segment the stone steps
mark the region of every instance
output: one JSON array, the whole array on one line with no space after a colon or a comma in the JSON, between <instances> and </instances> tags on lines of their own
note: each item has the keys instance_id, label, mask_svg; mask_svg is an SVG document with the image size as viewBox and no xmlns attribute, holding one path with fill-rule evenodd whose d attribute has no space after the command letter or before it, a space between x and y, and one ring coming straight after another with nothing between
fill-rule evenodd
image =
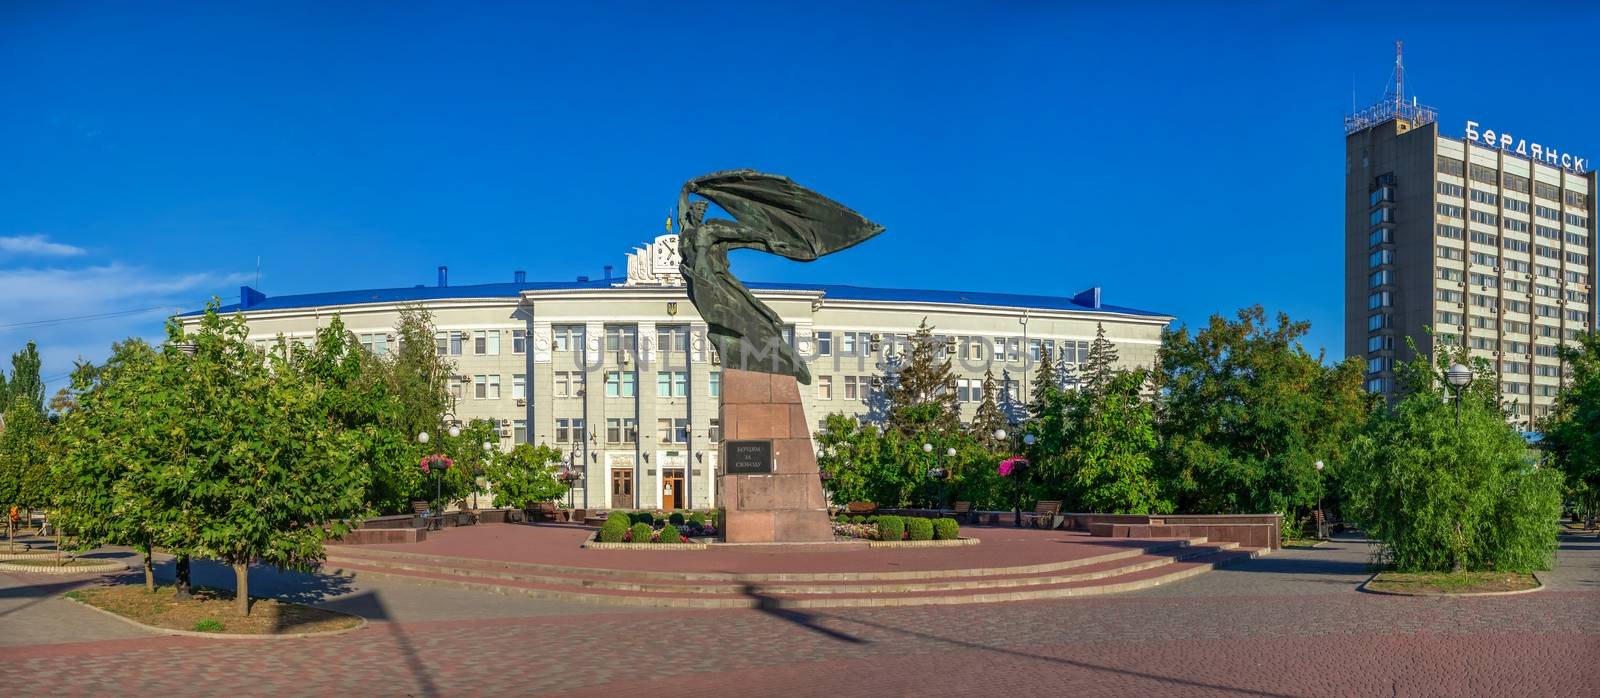
<instances>
[{"instance_id":1,"label":"stone steps","mask_svg":"<svg viewBox=\"0 0 1600 698\"><path fill-rule=\"evenodd\" d=\"M503 594L620 606L692 608L815 607L960 604L1057 598L1103 594L1146 588L1205 572L1218 563L1255 556L1265 551L1238 548L1232 543L1179 542L1155 547L1157 552L1135 549L1126 554L1088 558L1088 562L1042 573L1021 568L992 568L965 575L943 575L967 570L927 571L937 575L916 579L873 579L870 572L850 578L847 573L828 573L825 579L756 579L727 575L715 580L684 579L678 574L631 571L628 577L591 574L596 570L551 566L446 558L446 564L408 558L432 558L438 556L331 554L324 568L337 573L376 577ZM518 568L542 567L537 573Z\"/></svg>"}]
</instances>

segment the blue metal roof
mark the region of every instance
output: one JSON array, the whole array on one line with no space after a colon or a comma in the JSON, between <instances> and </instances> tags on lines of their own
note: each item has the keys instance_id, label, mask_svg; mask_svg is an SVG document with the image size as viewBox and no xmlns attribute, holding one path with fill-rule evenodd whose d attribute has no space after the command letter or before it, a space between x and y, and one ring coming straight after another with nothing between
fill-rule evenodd
<instances>
[{"instance_id":1,"label":"blue metal roof","mask_svg":"<svg viewBox=\"0 0 1600 698\"><path fill-rule=\"evenodd\" d=\"M260 311L386 303L403 303L445 299L516 298L525 290L578 290L611 288L619 279L592 279L579 281L500 283L454 286L422 286L399 288L341 291L279 296L263 296L246 286L240 291L253 300L246 308L237 303L222 306L219 312ZM1164 313L1117 306L1098 304L1099 289L1092 289L1071 297L960 291L872 288L847 285L747 282L748 287L754 290L817 291L832 299L891 302L957 304L1088 312L1100 312L1152 317L1171 317ZM182 314L188 316L203 314L203 309Z\"/></svg>"}]
</instances>

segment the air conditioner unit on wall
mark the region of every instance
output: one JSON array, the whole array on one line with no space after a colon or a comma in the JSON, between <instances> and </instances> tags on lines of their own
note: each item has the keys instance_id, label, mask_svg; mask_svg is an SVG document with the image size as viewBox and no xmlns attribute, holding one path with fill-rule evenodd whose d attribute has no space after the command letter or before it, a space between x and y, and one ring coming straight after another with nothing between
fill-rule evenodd
<instances>
[{"instance_id":1,"label":"air conditioner unit on wall","mask_svg":"<svg viewBox=\"0 0 1600 698\"><path fill-rule=\"evenodd\" d=\"M510 438L512 435L512 430L508 428L502 428L499 433L501 438Z\"/></svg>"},{"instance_id":2,"label":"air conditioner unit on wall","mask_svg":"<svg viewBox=\"0 0 1600 698\"><path fill-rule=\"evenodd\" d=\"M500 422L502 427L511 427L511 419L501 419Z\"/></svg>"},{"instance_id":3,"label":"air conditioner unit on wall","mask_svg":"<svg viewBox=\"0 0 1600 698\"><path fill-rule=\"evenodd\" d=\"M515 401L517 407L522 407L526 406L526 401L527 400L520 398Z\"/></svg>"}]
</instances>

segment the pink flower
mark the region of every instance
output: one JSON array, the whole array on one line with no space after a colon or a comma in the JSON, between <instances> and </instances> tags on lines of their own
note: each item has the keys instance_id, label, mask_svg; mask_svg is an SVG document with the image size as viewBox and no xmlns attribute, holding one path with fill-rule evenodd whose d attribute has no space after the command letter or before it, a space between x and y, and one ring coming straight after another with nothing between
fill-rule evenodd
<instances>
[{"instance_id":1,"label":"pink flower","mask_svg":"<svg viewBox=\"0 0 1600 698\"><path fill-rule=\"evenodd\" d=\"M1020 456L1013 456L1000 462L998 468L998 474L1003 477L1008 477L1020 471L1021 468L1025 468L1028 464L1027 460Z\"/></svg>"}]
</instances>

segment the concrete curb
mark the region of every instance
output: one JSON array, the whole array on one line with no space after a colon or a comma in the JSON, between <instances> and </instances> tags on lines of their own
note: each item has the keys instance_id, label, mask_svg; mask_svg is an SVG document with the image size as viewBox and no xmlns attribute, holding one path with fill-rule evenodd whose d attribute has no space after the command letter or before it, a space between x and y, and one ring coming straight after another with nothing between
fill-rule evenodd
<instances>
[{"instance_id":1,"label":"concrete curb","mask_svg":"<svg viewBox=\"0 0 1600 698\"><path fill-rule=\"evenodd\" d=\"M684 551L707 550L708 546L704 543L687 542L675 544L662 543L602 542L598 540L599 532L597 531L588 539L580 544L581 548L601 550L634 550L657 551Z\"/></svg>"},{"instance_id":2,"label":"concrete curb","mask_svg":"<svg viewBox=\"0 0 1600 698\"><path fill-rule=\"evenodd\" d=\"M902 548L920 548L953 547L978 545L981 539L971 538L958 538L947 540L905 541L867 541L870 548L883 548L887 549Z\"/></svg>"},{"instance_id":3,"label":"concrete curb","mask_svg":"<svg viewBox=\"0 0 1600 698\"><path fill-rule=\"evenodd\" d=\"M0 560L0 570L13 573L51 575L62 576L100 574L125 570L128 566L123 563L114 561L108 561L94 565L62 566L43 566L11 564L16 561Z\"/></svg>"},{"instance_id":4,"label":"concrete curb","mask_svg":"<svg viewBox=\"0 0 1600 698\"><path fill-rule=\"evenodd\" d=\"M309 633L269 634L237 634L189 631L149 625L69 596L60 597L128 624L157 634L230 640L276 640L330 637L344 634L367 627L369 623L364 617L333 611L327 611L356 618L361 622L349 628L329 631Z\"/></svg>"},{"instance_id":5,"label":"concrete curb","mask_svg":"<svg viewBox=\"0 0 1600 698\"><path fill-rule=\"evenodd\" d=\"M56 553L52 550L47 551L38 551L26 552L22 551L14 552L0 552L0 561L21 560L46 559L54 557Z\"/></svg>"},{"instance_id":6,"label":"concrete curb","mask_svg":"<svg viewBox=\"0 0 1600 698\"><path fill-rule=\"evenodd\" d=\"M1006 567L974 568L955 568L936 570L913 570L889 572L795 572L791 573L659 572L604 568L592 568L522 562L517 562L383 550L363 549L357 554L341 555L330 549L325 563L370 564L385 560L442 565L493 564L505 569L547 574L616 577L621 579L751 582L878 581L889 581L1047 573L1108 562L1205 543L1203 538L1154 542L1137 548L1129 548L1099 555L1063 561Z\"/></svg>"},{"instance_id":7,"label":"concrete curb","mask_svg":"<svg viewBox=\"0 0 1600 698\"><path fill-rule=\"evenodd\" d=\"M1373 589L1368 586L1381 572L1377 572L1372 575L1356 589L1360 592L1377 595L1412 597L1439 597L1462 598L1504 596L1526 594L1544 590L1546 586L1537 573L1531 573L1536 583L1534 587L1527 589L1507 591L1473 592L1452 593L1448 592L1412 592L1390 591Z\"/></svg>"}]
</instances>

